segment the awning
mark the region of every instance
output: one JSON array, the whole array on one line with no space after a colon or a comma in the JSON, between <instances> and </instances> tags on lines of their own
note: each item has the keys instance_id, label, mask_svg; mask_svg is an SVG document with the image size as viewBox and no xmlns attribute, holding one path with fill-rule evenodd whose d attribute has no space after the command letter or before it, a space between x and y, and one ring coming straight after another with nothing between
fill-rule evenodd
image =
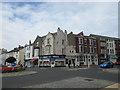
<instances>
[{"instance_id":1,"label":"awning","mask_svg":"<svg viewBox=\"0 0 120 90\"><path fill-rule=\"evenodd\" d=\"M34 61L39 59L32 59L28 61Z\"/></svg>"}]
</instances>

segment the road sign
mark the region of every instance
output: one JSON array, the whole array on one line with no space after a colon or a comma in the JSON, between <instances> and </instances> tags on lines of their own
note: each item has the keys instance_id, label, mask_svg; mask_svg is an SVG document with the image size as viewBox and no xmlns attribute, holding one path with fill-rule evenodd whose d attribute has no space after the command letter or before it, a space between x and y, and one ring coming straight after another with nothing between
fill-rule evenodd
<instances>
[{"instance_id":1,"label":"road sign","mask_svg":"<svg viewBox=\"0 0 120 90\"><path fill-rule=\"evenodd\" d=\"M11 64L13 67L16 66L16 63L11 63Z\"/></svg>"}]
</instances>

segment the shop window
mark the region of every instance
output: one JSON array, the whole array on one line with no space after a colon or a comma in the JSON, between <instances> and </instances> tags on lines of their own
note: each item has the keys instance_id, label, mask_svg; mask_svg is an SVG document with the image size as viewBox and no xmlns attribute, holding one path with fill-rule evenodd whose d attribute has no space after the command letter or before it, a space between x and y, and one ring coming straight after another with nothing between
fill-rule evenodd
<instances>
[{"instance_id":1,"label":"shop window","mask_svg":"<svg viewBox=\"0 0 120 90\"><path fill-rule=\"evenodd\" d=\"M68 64L68 59L66 59L66 64Z\"/></svg>"}]
</instances>

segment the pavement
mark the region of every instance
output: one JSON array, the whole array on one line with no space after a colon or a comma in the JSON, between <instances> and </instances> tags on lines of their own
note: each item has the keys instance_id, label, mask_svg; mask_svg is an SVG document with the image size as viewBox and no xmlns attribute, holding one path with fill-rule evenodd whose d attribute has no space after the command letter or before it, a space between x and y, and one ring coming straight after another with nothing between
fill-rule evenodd
<instances>
[{"instance_id":1,"label":"pavement","mask_svg":"<svg viewBox=\"0 0 120 90\"><path fill-rule=\"evenodd\" d=\"M75 78L71 78L58 81L48 83L35 85L32 85L25 87L22 88L103 88L109 85L114 84L114 82L105 80L93 79L94 78L80 77L73 77Z\"/></svg>"},{"instance_id":2,"label":"pavement","mask_svg":"<svg viewBox=\"0 0 120 90\"><path fill-rule=\"evenodd\" d=\"M30 75L38 73L35 71L28 71L24 70L26 71L13 72L5 73L0 73L0 77L6 77L19 76Z\"/></svg>"}]
</instances>

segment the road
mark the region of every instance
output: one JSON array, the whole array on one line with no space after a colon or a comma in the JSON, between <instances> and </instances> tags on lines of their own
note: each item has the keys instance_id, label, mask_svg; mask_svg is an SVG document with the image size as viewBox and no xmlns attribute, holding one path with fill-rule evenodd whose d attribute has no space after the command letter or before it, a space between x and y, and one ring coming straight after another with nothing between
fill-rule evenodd
<instances>
[{"instance_id":1,"label":"road","mask_svg":"<svg viewBox=\"0 0 120 90\"><path fill-rule=\"evenodd\" d=\"M95 79L102 80L110 81L116 83L118 83L118 74L105 72L100 68L97 66L93 67L89 68L91 69L81 70L69 70L66 68L59 68L61 67L57 68L30 68L26 70L29 71L37 71L38 73L36 74L23 76L9 77L3 77L2 80L2 88L18 88L30 86L45 84L45 83L49 83L62 80L69 79L77 77L81 77L80 78L82 77Z\"/></svg>"}]
</instances>

